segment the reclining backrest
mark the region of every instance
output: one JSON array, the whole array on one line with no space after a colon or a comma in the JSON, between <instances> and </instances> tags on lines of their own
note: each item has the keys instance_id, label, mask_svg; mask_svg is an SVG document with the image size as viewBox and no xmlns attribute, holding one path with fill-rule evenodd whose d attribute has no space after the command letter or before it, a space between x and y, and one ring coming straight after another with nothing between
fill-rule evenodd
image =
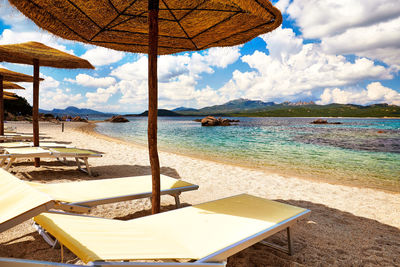
<instances>
[{"instance_id":1,"label":"reclining backrest","mask_svg":"<svg viewBox=\"0 0 400 267\"><path fill-rule=\"evenodd\" d=\"M51 198L51 197L33 188L13 175L0 168L0 233L18 224L52 208L55 203Z\"/></svg>"}]
</instances>

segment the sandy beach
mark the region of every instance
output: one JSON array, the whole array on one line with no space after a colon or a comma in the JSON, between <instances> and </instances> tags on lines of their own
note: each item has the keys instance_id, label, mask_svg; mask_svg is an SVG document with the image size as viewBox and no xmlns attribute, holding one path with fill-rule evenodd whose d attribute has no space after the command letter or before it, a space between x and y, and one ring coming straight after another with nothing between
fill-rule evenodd
<instances>
[{"instance_id":1,"label":"sandy beach","mask_svg":"<svg viewBox=\"0 0 400 267\"><path fill-rule=\"evenodd\" d=\"M248 267L253 266L400 266L400 194L392 193L371 189L338 185L292 177L285 177L260 170L226 164L160 151L161 173L199 185L199 190L183 193L180 201L185 205L191 205L242 193L246 193L310 209L312 212L309 218L298 223L293 229L293 236L295 255L289 256L257 244L229 258L228 266ZM65 131L61 132L61 124L40 123L40 132L50 140L71 142L75 147L91 149L104 153L103 158L90 159L94 178L76 170L76 166L65 166L53 160L43 161L41 168L34 168L32 162L19 162L10 171L21 179L46 183L123 177L150 174L147 147L100 135L94 131L94 124L78 123L65 123ZM27 221L0 234L0 257L8 257L43 260L60 262L60 250L50 248L35 231L31 225L32 221ZM126 220L150 214L150 201L145 199L100 206L92 210L91 215ZM32 125L24 122L10 122L6 125L16 127L19 132L32 132ZM161 198L163 211L174 208L174 199L168 195ZM81 263L75 255L64 249L64 263ZM284 246L286 238L283 232L269 239Z\"/></svg>"}]
</instances>

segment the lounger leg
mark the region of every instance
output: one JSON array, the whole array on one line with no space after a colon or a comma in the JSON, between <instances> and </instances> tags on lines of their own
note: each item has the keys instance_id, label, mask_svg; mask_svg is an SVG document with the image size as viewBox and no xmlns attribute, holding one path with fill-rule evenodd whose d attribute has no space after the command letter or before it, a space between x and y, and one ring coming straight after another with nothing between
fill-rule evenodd
<instances>
[{"instance_id":1,"label":"lounger leg","mask_svg":"<svg viewBox=\"0 0 400 267\"><path fill-rule=\"evenodd\" d=\"M288 227L286 228L287 232L287 243L288 247L287 248L279 246L280 245L273 244L269 242L265 241L261 241L260 243L267 246L282 252L286 253L291 256L293 255L293 246L291 234L290 227Z\"/></svg>"},{"instance_id":2,"label":"lounger leg","mask_svg":"<svg viewBox=\"0 0 400 267\"><path fill-rule=\"evenodd\" d=\"M180 200L179 195L181 194L177 193L179 194L174 194L172 195L175 199L176 208L179 208L180 206Z\"/></svg>"},{"instance_id":3,"label":"lounger leg","mask_svg":"<svg viewBox=\"0 0 400 267\"><path fill-rule=\"evenodd\" d=\"M288 247L288 253L291 257L293 254L293 244L290 227L288 227L287 230Z\"/></svg>"},{"instance_id":4,"label":"lounger leg","mask_svg":"<svg viewBox=\"0 0 400 267\"><path fill-rule=\"evenodd\" d=\"M81 170L81 166L80 163L79 158L75 157L77 158L75 158L78 169Z\"/></svg>"},{"instance_id":5,"label":"lounger leg","mask_svg":"<svg viewBox=\"0 0 400 267\"><path fill-rule=\"evenodd\" d=\"M88 158L86 157L84 158L83 159L85 163L87 172L89 176L92 176L91 170L88 162Z\"/></svg>"},{"instance_id":6,"label":"lounger leg","mask_svg":"<svg viewBox=\"0 0 400 267\"><path fill-rule=\"evenodd\" d=\"M58 248L59 246L58 240L51 237L48 234L42 227L35 223L33 223L33 226L42 237L45 241L47 243L53 248Z\"/></svg>"},{"instance_id":7,"label":"lounger leg","mask_svg":"<svg viewBox=\"0 0 400 267\"><path fill-rule=\"evenodd\" d=\"M5 170L7 170L8 171L12 164L16 159L17 158L10 158L8 163L6 167L5 166Z\"/></svg>"}]
</instances>

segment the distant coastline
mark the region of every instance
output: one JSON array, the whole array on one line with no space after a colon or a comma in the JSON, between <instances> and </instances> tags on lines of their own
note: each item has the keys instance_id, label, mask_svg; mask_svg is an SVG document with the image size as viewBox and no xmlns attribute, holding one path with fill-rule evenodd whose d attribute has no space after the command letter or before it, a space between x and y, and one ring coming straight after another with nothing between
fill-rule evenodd
<instances>
[{"instance_id":1,"label":"distant coastline","mask_svg":"<svg viewBox=\"0 0 400 267\"><path fill-rule=\"evenodd\" d=\"M211 116L220 117L307 117L312 118L316 117L333 118L400 118L400 106L393 105L389 105L385 103L368 105L366 106L351 104L335 104L319 105L311 101L307 102L301 101L293 103L288 101L278 104L271 102L264 102L259 100L237 99L225 103L221 105L210 106L198 109L181 107L170 110L166 109L158 109L158 116L177 117L184 117L188 116L199 117ZM122 115L128 117L140 117L147 116L147 111L135 114L107 113L91 109L81 108L71 106L64 109L58 109L48 110L38 109L42 115L50 114L55 117L70 116L72 117L79 116L84 118L89 117L95 118L96 117L107 118L116 115ZM31 113L31 106L27 103L25 99L21 98L19 102L24 108L24 117L20 116L22 108L14 109L15 103L11 104L5 101L6 118L9 120L20 120L27 119Z\"/></svg>"}]
</instances>

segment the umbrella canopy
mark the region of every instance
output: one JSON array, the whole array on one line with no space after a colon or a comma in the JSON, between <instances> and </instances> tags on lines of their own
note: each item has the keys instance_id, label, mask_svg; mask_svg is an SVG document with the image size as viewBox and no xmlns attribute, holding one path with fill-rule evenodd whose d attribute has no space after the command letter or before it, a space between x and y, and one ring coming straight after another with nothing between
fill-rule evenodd
<instances>
[{"instance_id":1,"label":"umbrella canopy","mask_svg":"<svg viewBox=\"0 0 400 267\"><path fill-rule=\"evenodd\" d=\"M15 96L16 94L11 92L5 91L3 91L3 96Z\"/></svg>"},{"instance_id":2,"label":"umbrella canopy","mask_svg":"<svg viewBox=\"0 0 400 267\"><path fill-rule=\"evenodd\" d=\"M7 89L20 90L25 90L25 88L17 84L11 82L3 81L3 89Z\"/></svg>"},{"instance_id":3,"label":"umbrella canopy","mask_svg":"<svg viewBox=\"0 0 400 267\"><path fill-rule=\"evenodd\" d=\"M153 183L152 212L157 213L160 209L160 171L157 147L157 100L158 96L157 77L157 55L170 54L185 51L197 51L212 47L231 46L244 43L261 34L271 31L279 26L282 21L281 13L267 0L128 0L124 1L108 0L77 0L73 1L45 0L9 0L10 3L31 19L40 27L54 34L67 39L88 43L118 50L131 52L148 53L149 97L148 122L148 143Z\"/></svg>"},{"instance_id":4,"label":"umbrella canopy","mask_svg":"<svg viewBox=\"0 0 400 267\"><path fill-rule=\"evenodd\" d=\"M280 25L282 20L281 13L267 0L164 0L157 4L159 23L158 54L170 54L185 51L192 51L201 50L212 47L231 46L246 42L261 34L271 31ZM31 19L40 27L63 38L130 52L147 53L149 37L148 20L148 3L157 2L149 0L129 0L125 1L93 0L62 1L54 0L9 0L10 3Z\"/></svg>"},{"instance_id":5,"label":"umbrella canopy","mask_svg":"<svg viewBox=\"0 0 400 267\"><path fill-rule=\"evenodd\" d=\"M40 66L45 66L59 68L75 69L78 68L95 69L88 61L56 49L50 47L38 42L25 42L27 43L0 45L0 61L32 65L34 59L39 60Z\"/></svg>"},{"instance_id":6,"label":"umbrella canopy","mask_svg":"<svg viewBox=\"0 0 400 267\"><path fill-rule=\"evenodd\" d=\"M0 135L4 135L4 103L3 99L6 99L15 100L16 98L9 96L5 97L3 92L4 86L5 81L16 82L33 82L33 77L28 75L8 70L9 69L0 68ZM13 83L8 83L11 84Z\"/></svg>"},{"instance_id":7,"label":"umbrella canopy","mask_svg":"<svg viewBox=\"0 0 400 267\"><path fill-rule=\"evenodd\" d=\"M95 69L88 61L53 48L47 46L38 42L25 42L27 43L3 45L0 46L0 61L33 65L34 67L33 96L33 103L32 122L33 126L34 146L39 146L39 66L74 69L78 68ZM39 168L40 164L39 158L35 158L35 166Z\"/></svg>"},{"instance_id":8,"label":"umbrella canopy","mask_svg":"<svg viewBox=\"0 0 400 267\"><path fill-rule=\"evenodd\" d=\"M3 99L10 100L16 100L17 98L12 96L6 95L5 96L4 94Z\"/></svg>"},{"instance_id":9,"label":"umbrella canopy","mask_svg":"<svg viewBox=\"0 0 400 267\"><path fill-rule=\"evenodd\" d=\"M16 82L33 82L33 78L32 76L21 73L15 72L4 68L0 68L0 77L2 77L3 81ZM42 80L44 79L39 79Z\"/></svg>"}]
</instances>

